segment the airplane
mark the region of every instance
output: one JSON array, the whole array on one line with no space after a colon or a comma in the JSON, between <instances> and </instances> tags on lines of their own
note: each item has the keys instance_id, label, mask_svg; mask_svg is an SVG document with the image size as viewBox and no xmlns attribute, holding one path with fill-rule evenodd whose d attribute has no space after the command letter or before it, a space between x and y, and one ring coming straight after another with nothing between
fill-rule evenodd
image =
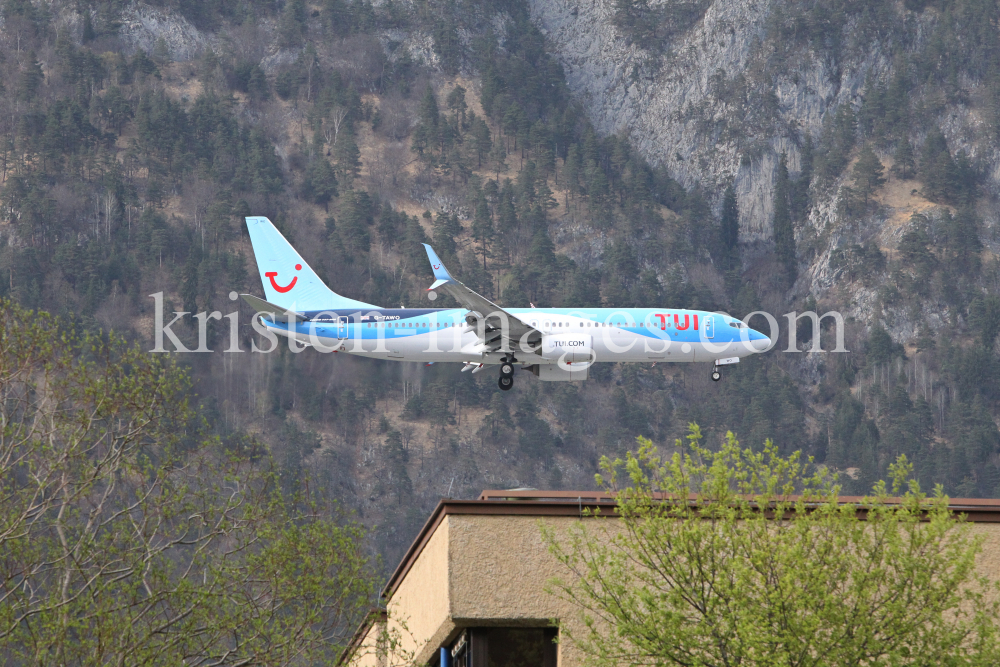
<instances>
[{"instance_id":1,"label":"airplane","mask_svg":"<svg viewBox=\"0 0 1000 667\"><path fill-rule=\"evenodd\" d=\"M511 390L516 369L528 370L541 381L582 381L588 379L591 364L605 362L712 362L712 380L720 380L722 366L738 363L741 357L771 349L771 339L741 321L722 313L671 308L503 308L464 285L450 273L430 245L424 244L436 280L426 290L431 302L441 293L451 295L459 308L386 308L342 296L330 290L267 217L249 216L246 220L266 299L247 294L240 296L256 311L255 322L261 333L272 332L326 352L344 352L362 357L415 362L463 362L462 371L477 373L488 367L499 367L498 387L503 391Z\"/></svg>"}]
</instances>

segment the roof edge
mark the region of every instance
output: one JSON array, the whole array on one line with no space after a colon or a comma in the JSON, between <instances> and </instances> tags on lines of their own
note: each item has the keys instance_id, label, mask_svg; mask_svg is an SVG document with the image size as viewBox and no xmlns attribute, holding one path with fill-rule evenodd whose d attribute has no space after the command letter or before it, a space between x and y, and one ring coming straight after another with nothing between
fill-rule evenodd
<instances>
[{"instance_id":1,"label":"roof edge","mask_svg":"<svg viewBox=\"0 0 1000 667\"><path fill-rule=\"evenodd\" d=\"M616 502L613 494L593 491L484 490L476 500L441 499L423 526L382 590L381 596L387 600L394 594L399 584L406 575L441 522L449 515L538 516L584 516L584 510L602 509L608 516L613 516L614 512L606 513ZM949 498L949 509L954 512L966 514L970 522L977 523L1000 523L1000 499ZM837 498L841 504L857 504L862 511L867 497L859 496L841 496ZM886 499L889 504L898 504L902 502L901 498L894 497ZM796 502L800 496L787 496L785 500ZM696 496L691 495L690 500L695 500Z\"/></svg>"}]
</instances>

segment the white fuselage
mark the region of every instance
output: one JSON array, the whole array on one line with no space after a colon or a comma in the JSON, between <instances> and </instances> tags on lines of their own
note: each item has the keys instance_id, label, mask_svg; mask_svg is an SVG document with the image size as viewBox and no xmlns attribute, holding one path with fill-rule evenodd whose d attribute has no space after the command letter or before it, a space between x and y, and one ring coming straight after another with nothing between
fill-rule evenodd
<instances>
[{"instance_id":1,"label":"white fuselage","mask_svg":"<svg viewBox=\"0 0 1000 667\"><path fill-rule=\"evenodd\" d=\"M765 350L770 346L770 339L725 314L673 309L509 309L510 314L541 333L542 340L526 338L511 347L519 364L554 364L567 357L575 361L574 352L586 349L590 362L699 362L741 357ZM366 357L419 362L455 362L498 363L509 351L486 349L479 332L464 321L465 309L379 309L368 311L307 313L308 319L294 324L291 330L286 322L262 320L269 330L324 350L334 350Z\"/></svg>"}]
</instances>

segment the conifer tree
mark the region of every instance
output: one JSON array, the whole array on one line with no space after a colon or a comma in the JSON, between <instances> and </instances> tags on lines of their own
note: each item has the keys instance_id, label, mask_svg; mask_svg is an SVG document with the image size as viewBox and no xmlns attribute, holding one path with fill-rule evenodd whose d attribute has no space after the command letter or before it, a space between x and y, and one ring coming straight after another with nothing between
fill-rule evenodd
<instances>
[{"instance_id":1,"label":"conifer tree","mask_svg":"<svg viewBox=\"0 0 1000 667\"><path fill-rule=\"evenodd\" d=\"M466 120L467 104L465 100L465 96L466 90L461 86L457 86L448 93L446 100L446 104L455 116L458 122L457 124L459 131L464 127Z\"/></svg>"},{"instance_id":2,"label":"conifer tree","mask_svg":"<svg viewBox=\"0 0 1000 667\"><path fill-rule=\"evenodd\" d=\"M435 249L446 263L450 263L454 266L457 250L457 244L456 240L462 229L459 221L457 215L450 215L446 213L439 213L433 224L433 240Z\"/></svg>"},{"instance_id":3,"label":"conifer tree","mask_svg":"<svg viewBox=\"0 0 1000 667\"><path fill-rule=\"evenodd\" d=\"M724 192L720 229L720 234L727 268L731 268L738 261L739 223L738 203L734 187L731 183Z\"/></svg>"},{"instance_id":4,"label":"conifer tree","mask_svg":"<svg viewBox=\"0 0 1000 667\"><path fill-rule=\"evenodd\" d=\"M506 171L507 167L506 161L507 153L504 147L504 142L500 141L495 141L490 154L490 158L494 165L497 181L499 178L499 173L502 171Z\"/></svg>"},{"instance_id":5,"label":"conifer tree","mask_svg":"<svg viewBox=\"0 0 1000 667\"><path fill-rule=\"evenodd\" d=\"M95 39L96 35L93 24L90 10L83 10L84 20L81 37L81 42L85 44Z\"/></svg>"},{"instance_id":6,"label":"conifer tree","mask_svg":"<svg viewBox=\"0 0 1000 667\"><path fill-rule=\"evenodd\" d=\"M370 236L368 231L373 221L372 202L367 192L360 190L350 190L345 192L341 218L337 227L345 247L351 252L368 252L370 248Z\"/></svg>"},{"instance_id":7,"label":"conifer tree","mask_svg":"<svg viewBox=\"0 0 1000 667\"><path fill-rule=\"evenodd\" d=\"M316 204L323 205L325 210L329 211L329 201L338 195L336 174L324 156L316 156L306 169L302 190L302 196Z\"/></svg>"},{"instance_id":8,"label":"conifer tree","mask_svg":"<svg viewBox=\"0 0 1000 667\"><path fill-rule=\"evenodd\" d=\"M932 201L949 203L955 201L957 192L960 188L958 176L958 170L950 152L946 138L938 128L928 134L922 152L920 166L920 174L924 184L923 192L926 197Z\"/></svg>"},{"instance_id":9,"label":"conifer tree","mask_svg":"<svg viewBox=\"0 0 1000 667\"><path fill-rule=\"evenodd\" d=\"M18 83L18 88L17 93L19 99L26 101L32 100L35 96L44 79L44 74L35 52L31 51L26 58L24 68L21 73Z\"/></svg>"},{"instance_id":10,"label":"conifer tree","mask_svg":"<svg viewBox=\"0 0 1000 667\"><path fill-rule=\"evenodd\" d=\"M350 33L351 25L350 9L344 0L323 0L322 19L325 29L340 37Z\"/></svg>"},{"instance_id":11,"label":"conifer tree","mask_svg":"<svg viewBox=\"0 0 1000 667\"><path fill-rule=\"evenodd\" d=\"M894 154L894 162L891 172L897 177L904 180L912 177L915 170L915 165L912 144L904 137L898 142L896 150Z\"/></svg>"},{"instance_id":12,"label":"conifer tree","mask_svg":"<svg viewBox=\"0 0 1000 667\"><path fill-rule=\"evenodd\" d=\"M807 217L809 206L809 190L813 179L814 145L811 135L807 133L800 150L800 173L792 188L792 214L794 220L802 220Z\"/></svg>"},{"instance_id":13,"label":"conifer tree","mask_svg":"<svg viewBox=\"0 0 1000 667\"><path fill-rule=\"evenodd\" d=\"M487 269L488 248L493 239L494 231L492 218L486 198L481 193L476 202L475 213L473 219L471 231L474 239L479 245L479 253L482 257L484 273Z\"/></svg>"},{"instance_id":14,"label":"conifer tree","mask_svg":"<svg viewBox=\"0 0 1000 667\"><path fill-rule=\"evenodd\" d=\"M567 189L570 194L574 194L578 191L581 172L581 161L579 148L577 144L572 144L567 151L563 166L563 180Z\"/></svg>"},{"instance_id":15,"label":"conifer tree","mask_svg":"<svg viewBox=\"0 0 1000 667\"><path fill-rule=\"evenodd\" d=\"M863 204L867 207L870 196L887 181L883 176L884 170L883 165L872 149L870 144L865 144L853 169L852 174L855 192L863 198Z\"/></svg>"},{"instance_id":16,"label":"conifer tree","mask_svg":"<svg viewBox=\"0 0 1000 667\"><path fill-rule=\"evenodd\" d=\"M436 130L438 126L440 116L436 98L432 87L428 85L425 90L420 102L419 111L419 116L422 123Z\"/></svg>"},{"instance_id":17,"label":"conifer tree","mask_svg":"<svg viewBox=\"0 0 1000 667\"><path fill-rule=\"evenodd\" d=\"M482 167L483 156L489 154L492 148L492 141L489 128L483 119L473 115L470 119L472 143L472 146L476 153L478 169Z\"/></svg>"},{"instance_id":18,"label":"conifer tree","mask_svg":"<svg viewBox=\"0 0 1000 667\"><path fill-rule=\"evenodd\" d=\"M462 60L462 44L455 23L452 19L454 8L452 7L446 14L446 18L438 22L433 32L433 50L439 58L442 69L448 74L455 74L458 70Z\"/></svg>"},{"instance_id":19,"label":"conifer tree","mask_svg":"<svg viewBox=\"0 0 1000 667\"><path fill-rule=\"evenodd\" d=\"M300 45L307 26L307 11L305 0L287 0L278 27L281 45L287 48Z\"/></svg>"},{"instance_id":20,"label":"conifer tree","mask_svg":"<svg viewBox=\"0 0 1000 667\"><path fill-rule=\"evenodd\" d=\"M361 164L359 151L352 132L346 132L339 139L334 151L336 157L338 170L349 184L360 172Z\"/></svg>"},{"instance_id":21,"label":"conifer tree","mask_svg":"<svg viewBox=\"0 0 1000 667\"><path fill-rule=\"evenodd\" d=\"M197 297L198 299L198 275L199 257L200 253L197 249L197 246L193 246L193 250L189 254L184 269L183 277L180 293L184 310L190 313L196 313L198 310Z\"/></svg>"},{"instance_id":22,"label":"conifer tree","mask_svg":"<svg viewBox=\"0 0 1000 667\"><path fill-rule=\"evenodd\" d=\"M793 283L797 276L796 251L793 225L791 216L789 200L789 187L790 183L787 165L787 155L782 153L778 167L773 201L774 209L773 232L777 256L785 271L789 285Z\"/></svg>"}]
</instances>

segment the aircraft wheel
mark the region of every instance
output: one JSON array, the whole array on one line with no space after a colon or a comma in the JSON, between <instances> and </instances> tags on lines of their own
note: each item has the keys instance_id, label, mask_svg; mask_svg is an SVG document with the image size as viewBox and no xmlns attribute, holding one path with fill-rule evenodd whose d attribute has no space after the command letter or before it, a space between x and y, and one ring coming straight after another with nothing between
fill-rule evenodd
<instances>
[{"instance_id":1,"label":"aircraft wheel","mask_svg":"<svg viewBox=\"0 0 1000 667\"><path fill-rule=\"evenodd\" d=\"M510 390L513 385L513 379L511 375L501 375L498 381L498 385L501 390L506 391Z\"/></svg>"},{"instance_id":2,"label":"aircraft wheel","mask_svg":"<svg viewBox=\"0 0 1000 667\"><path fill-rule=\"evenodd\" d=\"M514 367L511 363L503 362L500 366L500 371L501 375L508 376L512 376L514 373Z\"/></svg>"},{"instance_id":3,"label":"aircraft wheel","mask_svg":"<svg viewBox=\"0 0 1000 667\"><path fill-rule=\"evenodd\" d=\"M721 379L721 375L720 370L716 369L712 371L712 376L711 376L713 381L718 381Z\"/></svg>"}]
</instances>

